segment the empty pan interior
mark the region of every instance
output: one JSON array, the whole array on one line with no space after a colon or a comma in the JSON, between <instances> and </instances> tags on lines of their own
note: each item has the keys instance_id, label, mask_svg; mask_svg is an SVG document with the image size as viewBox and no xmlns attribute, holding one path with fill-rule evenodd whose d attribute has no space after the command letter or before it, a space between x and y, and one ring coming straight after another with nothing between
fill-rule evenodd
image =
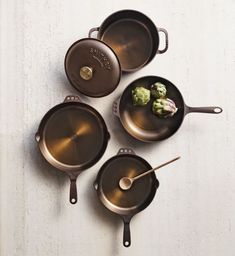
<instances>
[{"instance_id":1,"label":"empty pan interior","mask_svg":"<svg viewBox=\"0 0 235 256\"><path fill-rule=\"evenodd\" d=\"M152 51L152 38L150 33L146 26L139 22L135 20L131 19L124 19L115 22L108 27L105 31L101 39L111 47L117 55L121 64L122 69L125 70L132 69L136 69L143 65L147 63L151 55Z\"/></svg>"},{"instance_id":2,"label":"empty pan interior","mask_svg":"<svg viewBox=\"0 0 235 256\"><path fill-rule=\"evenodd\" d=\"M137 69L149 62L156 50L158 46L159 42L158 33L153 23L146 16L141 13L134 11L129 11L127 10L118 12L112 15L103 23L101 27L100 36L101 40L108 44L114 51L118 57L123 71L128 71Z\"/></svg>"},{"instance_id":3,"label":"empty pan interior","mask_svg":"<svg viewBox=\"0 0 235 256\"><path fill-rule=\"evenodd\" d=\"M181 94L177 88L169 81L163 78L154 76L148 76L136 80L129 85L125 90L120 100L120 118L122 123L125 128L131 135L140 140L147 141L157 141L165 139L169 137L175 133L178 129L183 121L184 115L184 102ZM177 113L173 117L165 118L160 118L152 113L152 104L154 100L152 97L149 103L145 107L139 106L134 106L132 102L132 91L135 87L140 86L150 89L151 85L156 82L161 82L166 86L167 92L167 97L174 101L178 109Z\"/></svg>"},{"instance_id":4,"label":"empty pan interior","mask_svg":"<svg viewBox=\"0 0 235 256\"><path fill-rule=\"evenodd\" d=\"M126 155L122 155L120 156L114 157L105 163L101 170L101 175L99 179L99 184L100 190L102 194L101 196L106 207L115 212L119 214L133 214L145 208L152 200L155 194L156 190L156 183L157 181L154 173L146 176L133 183L132 187L128 190L124 191L119 186L119 180L123 177L133 177L147 170L151 169L151 167L146 161L141 158L136 156Z\"/></svg>"},{"instance_id":5,"label":"empty pan interior","mask_svg":"<svg viewBox=\"0 0 235 256\"><path fill-rule=\"evenodd\" d=\"M43 128L43 145L46 158L51 160L49 161L58 168L62 170L69 168L77 170L83 170L95 163L102 155L106 147L107 143L106 138L107 140L106 128L103 121L97 112L92 108L85 104L79 103L66 103L58 106L53 109L44 117Z\"/></svg>"}]
</instances>

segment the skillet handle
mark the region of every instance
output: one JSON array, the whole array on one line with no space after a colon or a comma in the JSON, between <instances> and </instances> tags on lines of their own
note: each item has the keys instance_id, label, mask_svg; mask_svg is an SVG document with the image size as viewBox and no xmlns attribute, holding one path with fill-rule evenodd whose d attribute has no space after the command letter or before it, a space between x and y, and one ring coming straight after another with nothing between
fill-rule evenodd
<instances>
[{"instance_id":1,"label":"skillet handle","mask_svg":"<svg viewBox=\"0 0 235 256\"><path fill-rule=\"evenodd\" d=\"M77 191L76 182L76 178L70 178L70 183L71 181L70 188L70 203L72 204L76 204L77 202Z\"/></svg>"},{"instance_id":2,"label":"skillet handle","mask_svg":"<svg viewBox=\"0 0 235 256\"><path fill-rule=\"evenodd\" d=\"M80 96L74 95L70 95L66 96L66 98L64 100L64 102L81 102L80 98L78 97Z\"/></svg>"},{"instance_id":3,"label":"skillet handle","mask_svg":"<svg viewBox=\"0 0 235 256\"><path fill-rule=\"evenodd\" d=\"M133 149L129 148L120 148L117 154L117 155L124 154L130 154L135 155L135 153Z\"/></svg>"},{"instance_id":4,"label":"skillet handle","mask_svg":"<svg viewBox=\"0 0 235 256\"><path fill-rule=\"evenodd\" d=\"M129 247L131 244L131 239L130 228L130 224L131 218L129 217L124 216L123 219L124 224L123 239L123 243L124 247Z\"/></svg>"},{"instance_id":5,"label":"skillet handle","mask_svg":"<svg viewBox=\"0 0 235 256\"><path fill-rule=\"evenodd\" d=\"M161 50L159 50L158 49L157 54L161 54L166 52L168 49L169 44L168 33L166 29L162 28L157 28L158 30L158 32L163 32L165 36L165 48Z\"/></svg>"},{"instance_id":6,"label":"skillet handle","mask_svg":"<svg viewBox=\"0 0 235 256\"><path fill-rule=\"evenodd\" d=\"M93 32L97 31L98 32L100 28L101 27L96 27L92 28L89 30L88 37L91 38Z\"/></svg>"},{"instance_id":7,"label":"skillet handle","mask_svg":"<svg viewBox=\"0 0 235 256\"><path fill-rule=\"evenodd\" d=\"M186 106L186 114L191 113L206 113L215 114L219 114L223 111L222 108L216 106L204 107L192 107Z\"/></svg>"}]
</instances>

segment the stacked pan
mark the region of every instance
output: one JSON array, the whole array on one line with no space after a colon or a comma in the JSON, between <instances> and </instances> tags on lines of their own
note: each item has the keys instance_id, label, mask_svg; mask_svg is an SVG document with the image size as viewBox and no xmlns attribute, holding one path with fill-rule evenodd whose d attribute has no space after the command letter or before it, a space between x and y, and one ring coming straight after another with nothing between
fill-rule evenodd
<instances>
[{"instance_id":1,"label":"stacked pan","mask_svg":"<svg viewBox=\"0 0 235 256\"><path fill-rule=\"evenodd\" d=\"M155 56L166 52L168 48L168 34L165 29L157 27L147 16L140 12L132 10L123 10L112 14L104 20L100 26L90 29L88 36L73 43L69 48L65 56L64 64L66 76L73 87L81 94L91 97L105 97L114 91L120 82L122 74L137 71L152 61ZM96 164L102 157L110 140L110 134L104 119L95 108L83 102L80 96L70 95L61 103L51 108L42 119L35 137L43 157L56 169L65 173L71 181L69 199L72 204L78 203L76 181L79 174ZM216 106L204 107L190 107L186 104L180 91L172 82L159 76L146 76L138 79L129 84L115 102L110 102L113 114L119 118L125 132L141 142L155 142L169 138L179 129L186 114L194 112L217 114L222 112L221 108ZM136 154L132 148L121 148L116 155L106 161L100 169L93 184L100 202L109 210L122 218L124 225L123 245L128 248L131 243L130 228L129 224L133 216L147 207L152 201L159 186L159 182L154 172L149 173L152 168L148 162ZM149 99L149 103L145 107L135 106L132 101L134 91L141 86L142 90L151 91L152 86L159 83L164 85L168 96L175 105L177 110L170 118L156 118L151 109L154 103L154 98ZM138 176L144 176L126 190L119 184L123 178L133 179ZM163 49L159 49L161 32L165 36ZM91 36L96 32L96 38Z\"/></svg>"}]
</instances>

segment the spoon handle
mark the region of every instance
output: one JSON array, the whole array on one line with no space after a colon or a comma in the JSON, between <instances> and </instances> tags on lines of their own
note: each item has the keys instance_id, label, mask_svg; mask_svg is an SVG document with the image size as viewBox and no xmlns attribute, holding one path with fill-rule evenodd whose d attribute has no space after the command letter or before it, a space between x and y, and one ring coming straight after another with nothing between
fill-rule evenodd
<instances>
[{"instance_id":1,"label":"spoon handle","mask_svg":"<svg viewBox=\"0 0 235 256\"><path fill-rule=\"evenodd\" d=\"M160 165L152 169L142 173L132 178L133 181L138 179L155 171L158 169L159 169L181 158L179 157L181 156L179 156L175 158Z\"/></svg>"}]
</instances>

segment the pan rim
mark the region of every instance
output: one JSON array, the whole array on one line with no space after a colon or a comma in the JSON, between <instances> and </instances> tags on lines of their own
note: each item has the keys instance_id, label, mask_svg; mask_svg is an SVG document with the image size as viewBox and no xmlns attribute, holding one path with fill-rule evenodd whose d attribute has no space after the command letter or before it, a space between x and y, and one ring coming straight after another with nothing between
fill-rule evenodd
<instances>
[{"instance_id":1,"label":"pan rim","mask_svg":"<svg viewBox=\"0 0 235 256\"><path fill-rule=\"evenodd\" d=\"M110 134L109 133L105 122L103 118L99 112L91 106L85 103L81 102L77 102L73 101L75 102L63 102L59 104L56 105L47 111L45 115L43 117L39 125L37 133L38 134L40 139L38 143L39 148L41 153L45 159L49 164L63 172L72 173L81 172L86 170L94 165L100 160L107 148L109 138ZM51 116L61 109L62 109L68 106L75 106L73 105L78 106L77 105L81 106L85 109L87 109L95 115L103 131L103 142L100 149L92 160L88 161L84 164L76 165L71 165L62 163L52 156L47 147L46 144L44 136L45 128L47 123Z\"/></svg>"},{"instance_id":2,"label":"pan rim","mask_svg":"<svg viewBox=\"0 0 235 256\"><path fill-rule=\"evenodd\" d=\"M135 206L134 206L127 208L123 207L119 207L109 201L105 196L103 192L101 184L100 184L102 180L102 175L105 170L106 167L109 163L118 158L128 157L137 159L148 166L149 169L153 168L152 167L145 159L137 155L128 154L122 153L123 154L115 155L107 160L101 167L97 175L96 180L97 186L98 184L97 193L98 197L103 205L109 210L114 213L120 216L133 216L142 211L150 205L154 198L157 190L159 186L159 182L157 178L155 173L151 173L151 177L153 182L151 188L151 190L147 198L142 204Z\"/></svg>"},{"instance_id":3,"label":"pan rim","mask_svg":"<svg viewBox=\"0 0 235 256\"><path fill-rule=\"evenodd\" d=\"M118 109L119 115L119 119L126 132L131 136L140 141L148 143L158 142L169 139L171 137L178 131L182 124L186 113L186 105L183 96L178 88L169 80L163 77L154 75L146 75L148 76L143 76L138 78L134 80L126 86L119 99ZM166 81L166 82L170 84L177 90L180 95L182 99L183 107L183 112L180 124L174 132L169 136L161 139L153 140L144 139L139 137L134 133L132 134L129 130L126 124L123 120L124 118L122 115L120 110L121 106L121 102L123 98L125 93L128 89L130 87L139 80L146 79L148 78L153 78L157 79L159 78Z\"/></svg>"}]
</instances>

